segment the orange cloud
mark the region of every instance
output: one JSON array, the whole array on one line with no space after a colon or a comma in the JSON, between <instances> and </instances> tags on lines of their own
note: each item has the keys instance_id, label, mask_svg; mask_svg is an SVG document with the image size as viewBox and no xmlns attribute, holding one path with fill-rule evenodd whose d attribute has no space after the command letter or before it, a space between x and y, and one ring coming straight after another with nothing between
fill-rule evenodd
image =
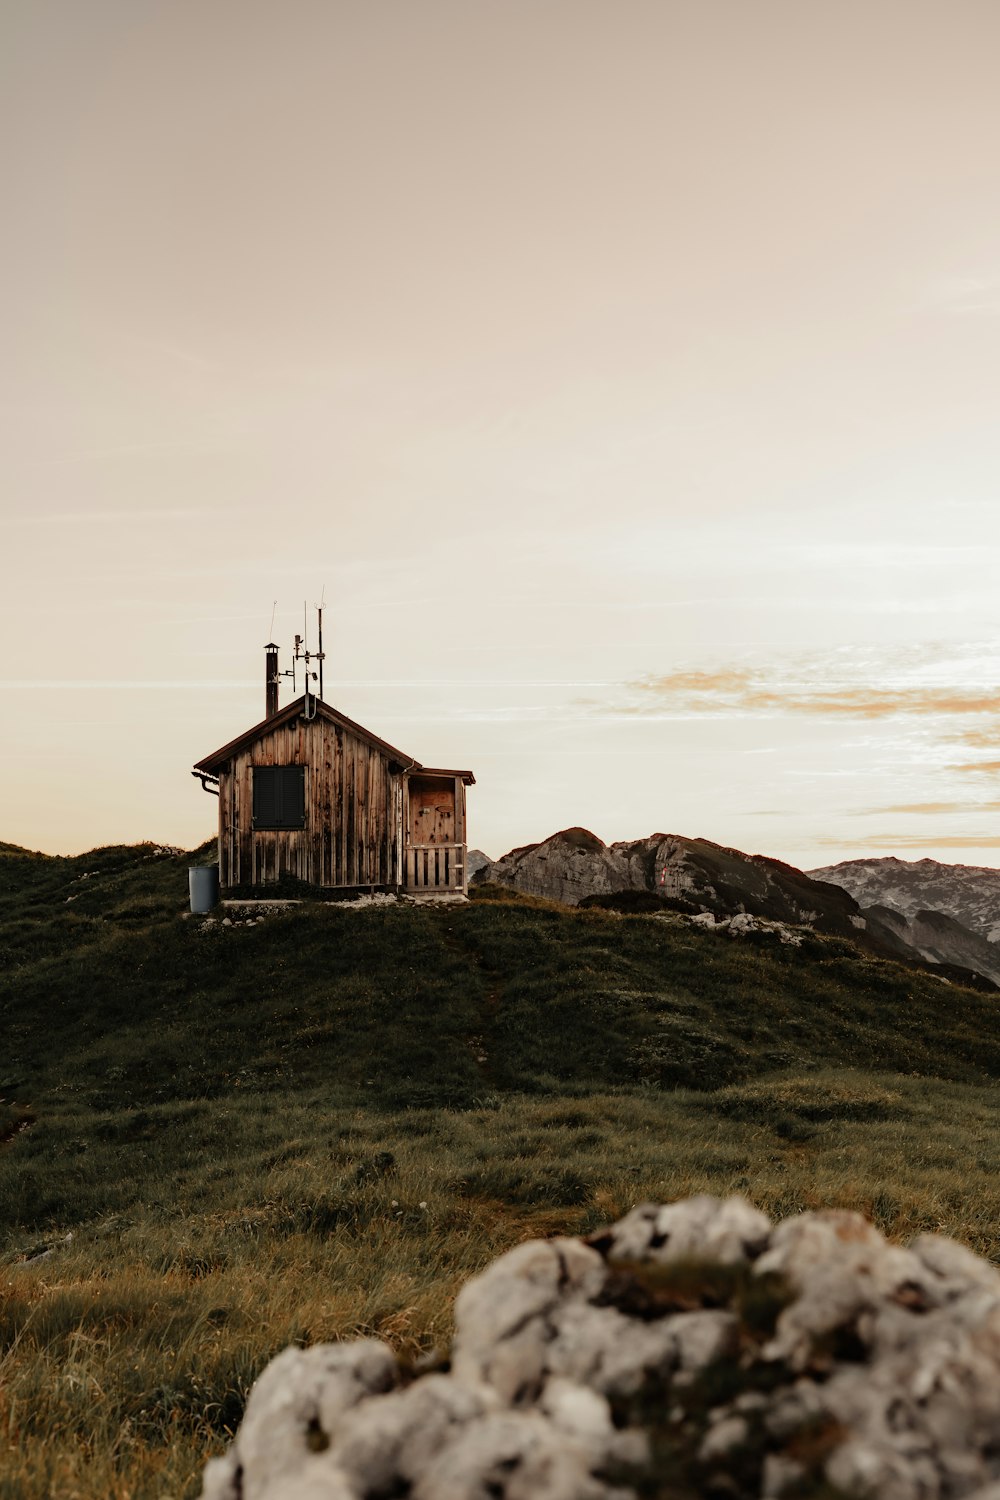
<instances>
[{"instance_id":1,"label":"orange cloud","mask_svg":"<svg viewBox=\"0 0 1000 1500\"><path fill-rule=\"evenodd\" d=\"M629 711L643 713L650 701L691 711L730 713L777 712L878 720L900 715L925 717L1000 714L1000 692L938 689L930 687L894 687L843 686L822 682L819 668L817 685L793 681L769 683L761 673L737 670L710 672L680 672L644 679L629 686L643 696Z\"/></svg>"},{"instance_id":2,"label":"orange cloud","mask_svg":"<svg viewBox=\"0 0 1000 1500\"><path fill-rule=\"evenodd\" d=\"M957 742L971 747L992 750L1000 750L1000 726L994 729L980 728L965 728L951 737Z\"/></svg>"},{"instance_id":3,"label":"orange cloud","mask_svg":"<svg viewBox=\"0 0 1000 1500\"><path fill-rule=\"evenodd\" d=\"M978 804L970 804L953 801L929 801L916 803L888 805L876 808L862 809L861 816L907 814L919 814L936 815L971 811L978 812L987 809L1000 807L1000 803Z\"/></svg>"},{"instance_id":4,"label":"orange cloud","mask_svg":"<svg viewBox=\"0 0 1000 1500\"><path fill-rule=\"evenodd\" d=\"M892 804L855 810L854 816L923 815L973 814L992 813L1000 811L1000 800L967 800L965 801L928 801L905 804Z\"/></svg>"}]
</instances>

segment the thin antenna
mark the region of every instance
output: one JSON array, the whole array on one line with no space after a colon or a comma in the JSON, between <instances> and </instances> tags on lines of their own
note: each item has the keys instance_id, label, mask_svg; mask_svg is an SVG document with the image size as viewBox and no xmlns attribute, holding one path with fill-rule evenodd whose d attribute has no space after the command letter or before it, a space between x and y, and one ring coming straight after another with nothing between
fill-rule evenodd
<instances>
[{"instance_id":1,"label":"thin antenna","mask_svg":"<svg viewBox=\"0 0 1000 1500\"><path fill-rule=\"evenodd\" d=\"M275 647L275 684L279 676L291 678L294 693L297 688L297 667L299 662L303 663L304 702L303 707L303 717L308 721L316 717L316 704L323 699L324 684L323 677L323 609L325 601L325 585L320 604L317 608L319 645L317 651L310 651L308 643L308 603L303 599L303 633L295 633L291 669L278 673ZM311 693L309 683L318 680L318 693ZM272 636L277 603L275 599L272 611L271 632ZM318 672L309 670L312 662L318 666Z\"/></svg>"},{"instance_id":2,"label":"thin antenna","mask_svg":"<svg viewBox=\"0 0 1000 1500\"><path fill-rule=\"evenodd\" d=\"M319 665L319 697L322 702L323 698L323 664L324 660L323 641L323 608L322 604L317 608L318 622L318 648L317 657Z\"/></svg>"},{"instance_id":3,"label":"thin antenna","mask_svg":"<svg viewBox=\"0 0 1000 1500\"><path fill-rule=\"evenodd\" d=\"M277 600L273 601L272 615L269 635L269 639L273 641L274 629L274 622L276 610Z\"/></svg>"},{"instance_id":4,"label":"thin antenna","mask_svg":"<svg viewBox=\"0 0 1000 1500\"><path fill-rule=\"evenodd\" d=\"M307 601L303 599L303 623L302 652L304 660L304 718L309 719L315 718L315 706L310 713L310 690L309 686L310 676L309 670L310 654L308 645Z\"/></svg>"}]
</instances>

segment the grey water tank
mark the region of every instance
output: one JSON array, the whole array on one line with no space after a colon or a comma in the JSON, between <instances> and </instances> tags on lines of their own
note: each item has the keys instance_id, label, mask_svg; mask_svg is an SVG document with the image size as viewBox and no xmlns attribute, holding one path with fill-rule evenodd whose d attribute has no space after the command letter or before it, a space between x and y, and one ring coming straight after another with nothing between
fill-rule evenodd
<instances>
[{"instance_id":1,"label":"grey water tank","mask_svg":"<svg viewBox=\"0 0 1000 1500\"><path fill-rule=\"evenodd\" d=\"M219 868L216 863L208 866L189 867L189 879L190 909L192 913L207 913L215 907L219 899Z\"/></svg>"}]
</instances>

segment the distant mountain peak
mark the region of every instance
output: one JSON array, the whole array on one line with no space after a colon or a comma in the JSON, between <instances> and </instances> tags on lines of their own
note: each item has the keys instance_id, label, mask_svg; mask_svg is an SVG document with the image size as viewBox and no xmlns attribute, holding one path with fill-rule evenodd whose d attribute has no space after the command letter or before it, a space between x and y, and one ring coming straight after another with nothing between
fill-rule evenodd
<instances>
[{"instance_id":1,"label":"distant mountain peak","mask_svg":"<svg viewBox=\"0 0 1000 1500\"><path fill-rule=\"evenodd\" d=\"M990 943L1000 942L1000 869L958 864L946 864L929 858L905 862L892 855L851 860L809 871L811 877L837 884L846 890L863 906L887 905L912 920L920 912L939 911L960 923L971 932Z\"/></svg>"}]
</instances>

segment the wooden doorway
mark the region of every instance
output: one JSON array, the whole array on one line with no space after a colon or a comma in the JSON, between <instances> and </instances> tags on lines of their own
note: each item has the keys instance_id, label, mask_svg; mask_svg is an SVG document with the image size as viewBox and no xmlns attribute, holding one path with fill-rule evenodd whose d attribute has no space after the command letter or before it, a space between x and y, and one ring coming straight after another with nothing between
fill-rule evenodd
<instances>
[{"instance_id":1,"label":"wooden doorway","mask_svg":"<svg viewBox=\"0 0 1000 1500\"><path fill-rule=\"evenodd\" d=\"M456 832L455 779L450 777L410 776L409 781L409 841L416 845L454 843Z\"/></svg>"},{"instance_id":2,"label":"wooden doorway","mask_svg":"<svg viewBox=\"0 0 1000 1500\"><path fill-rule=\"evenodd\" d=\"M465 891L465 874L464 820L461 815L460 792L465 790L457 777L414 774L407 778L406 888L416 891Z\"/></svg>"}]
</instances>

